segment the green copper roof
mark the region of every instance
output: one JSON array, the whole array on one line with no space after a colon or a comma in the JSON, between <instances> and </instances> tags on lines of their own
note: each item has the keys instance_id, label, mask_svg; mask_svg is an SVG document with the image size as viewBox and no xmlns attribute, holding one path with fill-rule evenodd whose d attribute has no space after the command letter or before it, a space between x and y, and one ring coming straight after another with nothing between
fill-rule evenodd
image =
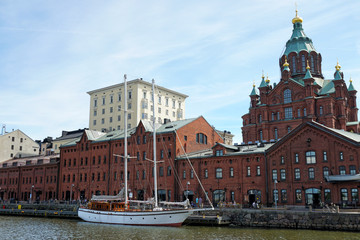
<instances>
[{"instance_id":1,"label":"green copper roof","mask_svg":"<svg viewBox=\"0 0 360 240\"><path fill-rule=\"evenodd\" d=\"M311 39L306 36L304 32L302 27L302 23L298 22L297 22L293 24L293 32L291 38L287 41L286 46L286 48L284 52L284 55L288 56L290 52L294 52L298 53L303 50L308 51L306 52L316 51L314 47Z\"/></svg>"},{"instance_id":2,"label":"green copper roof","mask_svg":"<svg viewBox=\"0 0 360 240\"><path fill-rule=\"evenodd\" d=\"M333 80L341 80L342 78L339 70L336 70L335 75L335 79Z\"/></svg>"},{"instance_id":3,"label":"green copper roof","mask_svg":"<svg viewBox=\"0 0 360 240\"><path fill-rule=\"evenodd\" d=\"M306 73L304 77L304 79L308 79L312 78L312 76L309 69L308 70L307 68Z\"/></svg>"},{"instance_id":4,"label":"green copper roof","mask_svg":"<svg viewBox=\"0 0 360 240\"><path fill-rule=\"evenodd\" d=\"M336 92L335 91L334 84L332 80L324 80L323 85L320 92L319 91L319 95L324 95L332 93Z\"/></svg>"},{"instance_id":5,"label":"green copper roof","mask_svg":"<svg viewBox=\"0 0 360 240\"><path fill-rule=\"evenodd\" d=\"M262 77L262 80L260 85L259 88L264 87L268 86L267 85L266 81L265 83L265 79L266 78Z\"/></svg>"},{"instance_id":6,"label":"green copper roof","mask_svg":"<svg viewBox=\"0 0 360 240\"><path fill-rule=\"evenodd\" d=\"M255 86L254 84L251 94L250 92L250 96L254 96L257 95Z\"/></svg>"},{"instance_id":7,"label":"green copper roof","mask_svg":"<svg viewBox=\"0 0 360 240\"><path fill-rule=\"evenodd\" d=\"M348 88L348 91L355 91L355 88L353 86L352 81L350 81L350 84Z\"/></svg>"}]
</instances>

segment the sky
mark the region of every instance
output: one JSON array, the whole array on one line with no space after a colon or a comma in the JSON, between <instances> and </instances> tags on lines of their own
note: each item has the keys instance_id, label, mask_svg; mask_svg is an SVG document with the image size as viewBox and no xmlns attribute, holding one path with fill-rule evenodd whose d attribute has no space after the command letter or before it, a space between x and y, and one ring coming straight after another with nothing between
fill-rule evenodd
<instances>
[{"instance_id":1,"label":"sky","mask_svg":"<svg viewBox=\"0 0 360 240\"><path fill-rule=\"evenodd\" d=\"M295 1L241 0L199 0L195 1L139 0L128 1L118 0L0 0L0 125L6 124L6 130L19 129L35 140L41 140L48 136L55 138L61 136L62 130L73 130L88 127L89 119L90 97L86 92L122 82L125 73L129 80L141 78L149 82L154 77L156 84L188 95L185 113L186 118L202 116L217 129L230 131L234 136L234 143L241 143L242 116L249 111L250 97L253 81L259 87L263 71L268 76L272 84L280 81L279 59L292 32L292 19L295 15ZM333 78L336 62L340 63L347 85L352 77L354 88L360 91L360 1L297 0L296 4L307 36L311 38L316 49L322 56L322 68L325 79Z\"/></svg>"}]
</instances>

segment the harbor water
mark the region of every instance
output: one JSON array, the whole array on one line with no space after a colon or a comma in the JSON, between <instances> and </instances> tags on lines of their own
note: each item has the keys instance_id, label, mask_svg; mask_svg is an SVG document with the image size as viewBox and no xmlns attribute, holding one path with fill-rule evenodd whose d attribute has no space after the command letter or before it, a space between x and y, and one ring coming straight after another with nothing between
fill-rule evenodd
<instances>
[{"instance_id":1,"label":"harbor water","mask_svg":"<svg viewBox=\"0 0 360 240\"><path fill-rule=\"evenodd\" d=\"M165 227L148 227L126 226L99 224L85 222L77 220L48 218L19 217L9 216L0 216L0 239L73 239L154 239L158 240L165 239L193 239L197 240L204 239L270 239L307 239L311 240L322 239L332 240L339 239L360 239L360 233L352 232L321 231L305 230L269 229L247 228L217 227L209 227L183 226L179 228Z\"/></svg>"}]
</instances>

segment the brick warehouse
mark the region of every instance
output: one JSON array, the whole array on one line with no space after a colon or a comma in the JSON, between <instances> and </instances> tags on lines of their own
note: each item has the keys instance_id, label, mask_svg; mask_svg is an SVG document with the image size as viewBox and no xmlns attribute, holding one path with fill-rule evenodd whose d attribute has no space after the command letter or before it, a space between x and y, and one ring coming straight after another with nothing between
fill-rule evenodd
<instances>
[{"instance_id":1,"label":"brick warehouse","mask_svg":"<svg viewBox=\"0 0 360 240\"><path fill-rule=\"evenodd\" d=\"M210 198L216 203L222 201L249 204L256 201L266 204L313 205L319 205L323 202L342 204L358 204L359 159L360 145L359 124L357 119L356 92L351 82L347 88L339 63L335 67L334 79L324 79L321 66L321 54L316 51L311 40L303 31L301 18L297 16L293 19L294 30L283 54L279 60L281 72L280 82L271 86L269 80L264 77L258 89L259 95L254 85L250 97L251 106L248 113L243 116L243 135L244 143L238 146L226 145L218 134L202 117L158 125L157 144L157 157L161 162L158 170L160 199L173 200L182 200L186 194L192 200L197 197L206 199L196 178L197 174ZM122 187L124 176L122 159L113 155L123 155L123 133L119 131L104 133L86 131L80 140L69 143L61 149L61 158L57 165L59 169L57 191L58 198L63 200L76 199L89 199L92 194L117 194ZM152 165L147 159L152 159L152 128L148 122L142 120L136 128L130 130L129 143L129 185L134 198L141 199L152 196ZM3 166L0 170L0 191L4 199L9 199L10 187L24 189L15 196L20 200L26 200L25 196L29 197L29 183L23 188L20 181L9 186L9 174L11 167ZM187 164L188 158L192 163L194 170ZM39 187L38 191L47 192Z\"/></svg>"}]
</instances>

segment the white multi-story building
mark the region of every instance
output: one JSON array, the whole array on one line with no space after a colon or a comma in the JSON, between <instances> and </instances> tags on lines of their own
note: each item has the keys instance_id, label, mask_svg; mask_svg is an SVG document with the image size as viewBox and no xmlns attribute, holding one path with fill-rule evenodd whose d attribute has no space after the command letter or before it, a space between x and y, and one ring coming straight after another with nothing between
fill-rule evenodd
<instances>
[{"instance_id":1,"label":"white multi-story building","mask_svg":"<svg viewBox=\"0 0 360 240\"><path fill-rule=\"evenodd\" d=\"M127 118L128 128L135 127L141 119L146 120L153 120L153 109L155 106L155 112L156 122L162 123L167 119L173 121L185 119L185 101L188 96L184 94L156 85L155 88L155 102L152 98L152 84L141 79L136 79L127 82ZM92 130L107 132L114 130L119 130L124 128L124 83L122 83L87 92L90 96L90 109L89 128Z\"/></svg>"},{"instance_id":2,"label":"white multi-story building","mask_svg":"<svg viewBox=\"0 0 360 240\"><path fill-rule=\"evenodd\" d=\"M39 144L26 135L26 134L19 130L16 130L11 132L0 135L0 162L15 158L29 157L30 156L39 155L39 152L40 148Z\"/></svg>"}]
</instances>

